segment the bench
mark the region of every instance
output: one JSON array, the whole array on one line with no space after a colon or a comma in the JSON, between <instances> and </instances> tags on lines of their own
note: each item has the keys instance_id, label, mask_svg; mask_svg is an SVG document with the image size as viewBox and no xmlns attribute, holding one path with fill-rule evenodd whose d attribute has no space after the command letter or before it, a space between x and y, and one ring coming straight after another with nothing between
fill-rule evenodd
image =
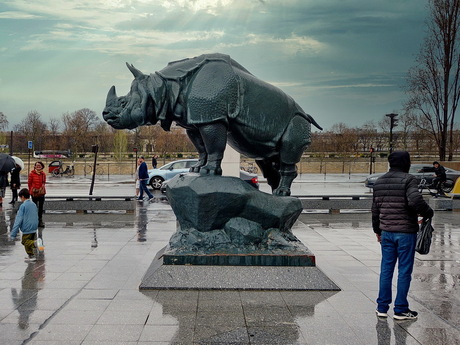
<instances>
[{"instance_id":1,"label":"bench","mask_svg":"<svg viewBox=\"0 0 460 345\"><path fill-rule=\"evenodd\" d=\"M97 196L93 195L81 196L47 196L46 195L44 207L45 213L48 211L74 211L77 213L86 213L89 211L124 211L127 213L134 213L136 206L136 197L122 196Z\"/></svg>"},{"instance_id":2,"label":"bench","mask_svg":"<svg viewBox=\"0 0 460 345\"><path fill-rule=\"evenodd\" d=\"M304 210L328 210L330 214L335 214L340 213L340 210L345 209L353 209L360 210L362 209L370 211L372 204L372 195L336 195L332 196L314 195L307 195L305 196L296 196L301 202Z\"/></svg>"}]
</instances>

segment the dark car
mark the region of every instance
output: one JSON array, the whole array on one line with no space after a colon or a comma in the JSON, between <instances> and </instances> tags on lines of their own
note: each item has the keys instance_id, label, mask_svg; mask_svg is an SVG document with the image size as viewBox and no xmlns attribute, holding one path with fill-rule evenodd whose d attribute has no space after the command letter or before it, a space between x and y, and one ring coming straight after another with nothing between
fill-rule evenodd
<instances>
[{"instance_id":1,"label":"dark car","mask_svg":"<svg viewBox=\"0 0 460 345\"><path fill-rule=\"evenodd\" d=\"M248 183L252 186L257 189L259 189L258 175L253 173L249 173L243 170L240 170L240 179Z\"/></svg>"},{"instance_id":2,"label":"dark car","mask_svg":"<svg viewBox=\"0 0 460 345\"><path fill-rule=\"evenodd\" d=\"M245 172L247 171L240 170L240 179L241 179L257 189L259 189L258 175L256 174ZM163 182L160 188L161 193L166 193L166 187L169 181L169 180Z\"/></svg>"},{"instance_id":3,"label":"dark car","mask_svg":"<svg viewBox=\"0 0 460 345\"><path fill-rule=\"evenodd\" d=\"M427 164L412 164L410 168L409 173L413 175L417 178L419 185L422 179L426 179L426 184L431 184L434 177L434 169L433 165ZM385 173L377 173L368 176L365 181L365 186L369 188L373 188L374 182ZM455 182L460 175L460 172L449 168L445 167L446 171L447 179L450 179Z\"/></svg>"}]
</instances>

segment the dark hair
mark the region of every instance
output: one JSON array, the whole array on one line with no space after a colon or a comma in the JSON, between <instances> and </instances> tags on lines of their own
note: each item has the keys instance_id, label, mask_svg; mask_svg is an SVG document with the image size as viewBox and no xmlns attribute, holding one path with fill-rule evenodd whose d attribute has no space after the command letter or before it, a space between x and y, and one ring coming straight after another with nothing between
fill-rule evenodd
<instances>
[{"instance_id":1,"label":"dark hair","mask_svg":"<svg viewBox=\"0 0 460 345\"><path fill-rule=\"evenodd\" d=\"M30 194L28 189L26 188L24 188L20 190L18 194L19 197L23 197L27 199L31 198L30 197Z\"/></svg>"},{"instance_id":2,"label":"dark hair","mask_svg":"<svg viewBox=\"0 0 460 345\"><path fill-rule=\"evenodd\" d=\"M433 165L438 164L439 166L439 162L438 161L434 161L433 164Z\"/></svg>"},{"instance_id":3,"label":"dark hair","mask_svg":"<svg viewBox=\"0 0 460 345\"><path fill-rule=\"evenodd\" d=\"M43 170L45 167L44 163L40 161L38 161L34 164L38 164L37 163L41 165Z\"/></svg>"}]
</instances>

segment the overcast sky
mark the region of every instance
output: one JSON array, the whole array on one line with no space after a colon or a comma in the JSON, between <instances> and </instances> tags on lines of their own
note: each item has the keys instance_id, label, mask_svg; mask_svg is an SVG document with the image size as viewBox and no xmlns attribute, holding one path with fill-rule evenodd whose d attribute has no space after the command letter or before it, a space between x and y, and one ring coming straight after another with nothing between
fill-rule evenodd
<instances>
[{"instance_id":1,"label":"overcast sky","mask_svg":"<svg viewBox=\"0 0 460 345\"><path fill-rule=\"evenodd\" d=\"M404 84L407 71L413 65L425 35L426 0L388 0L384 1L354 0L131 0L1 0L0 5L0 111L7 116L11 128L33 110L38 111L45 122L52 118L61 118L62 114L86 107L101 115L109 88L115 84L119 96L128 93L133 76L126 67L125 62L132 63L146 74L162 69L170 61L215 52L228 54L258 77L279 87L291 96L326 129L339 122L355 127L371 120L378 122L387 113L400 111L405 96L401 88Z\"/></svg>"}]
</instances>

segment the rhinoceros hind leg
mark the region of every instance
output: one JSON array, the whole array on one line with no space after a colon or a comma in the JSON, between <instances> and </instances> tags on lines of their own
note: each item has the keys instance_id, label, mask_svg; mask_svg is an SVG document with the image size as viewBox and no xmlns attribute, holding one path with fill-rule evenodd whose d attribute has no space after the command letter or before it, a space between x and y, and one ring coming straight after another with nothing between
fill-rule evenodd
<instances>
[{"instance_id":1,"label":"rhinoceros hind leg","mask_svg":"<svg viewBox=\"0 0 460 345\"><path fill-rule=\"evenodd\" d=\"M207 155L204 143L201 137L201 135L198 129L187 129L186 132L189 138L197 150L199 154L199 159L197 163L190 168L190 172L194 172L198 173L200 171L201 167L205 165L207 160Z\"/></svg>"},{"instance_id":2,"label":"rhinoceros hind leg","mask_svg":"<svg viewBox=\"0 0 460 345\"><path fill-rule=\"evenodd\" d=\"M256 162L263 174L263 175L267 180L268 185L272 188L272 193L279 185L281 177L279 171L279 155L273 157L262 159L256 159Z\"/></svg>"},{"instance_id":3,"label":"rhinoceros hind leg","mask_svg":"<svg viewBox=\"0 0 460 345\"><path fill-rule=\"evenodd\" d=\"M275 195L284 196L290 196L291 192L290 188L293 181L297 176L296 166L291 164L283 164L282 162L280 171L281 179L279 186L273 191L274 196Z\"/></svg>"},{"instance_id":4,"label":"rhinoceros hind leg","mask_svg":"<svg viewBox=\"0 0 460 345\"><path fill-rule=\"evenodd\" d=\"M204 144L205 149L207 156L207 160L205 165L200 168L200 174L205 175L222 175L221 163L226 145L227 141L227 125L223 122L217 122L209 124L199 126L199 131Z\"/></svg>"},{"instance_id":5,"label":"rhinoceros hind leg","mask_svg":"<svg viewBox=\"0 0 460 345\"><path fill-rule=\"evenodd\" d=\"M291 121L281 139L280 146L280 170L281 180L279 185L273 194L286 196L290 195L290 188L293 181L297 176L296 164L300 161L302 154L304 150L310 142L310 132L311 124L302 116L295 116Z\"/></svg>"}]
</instances>

